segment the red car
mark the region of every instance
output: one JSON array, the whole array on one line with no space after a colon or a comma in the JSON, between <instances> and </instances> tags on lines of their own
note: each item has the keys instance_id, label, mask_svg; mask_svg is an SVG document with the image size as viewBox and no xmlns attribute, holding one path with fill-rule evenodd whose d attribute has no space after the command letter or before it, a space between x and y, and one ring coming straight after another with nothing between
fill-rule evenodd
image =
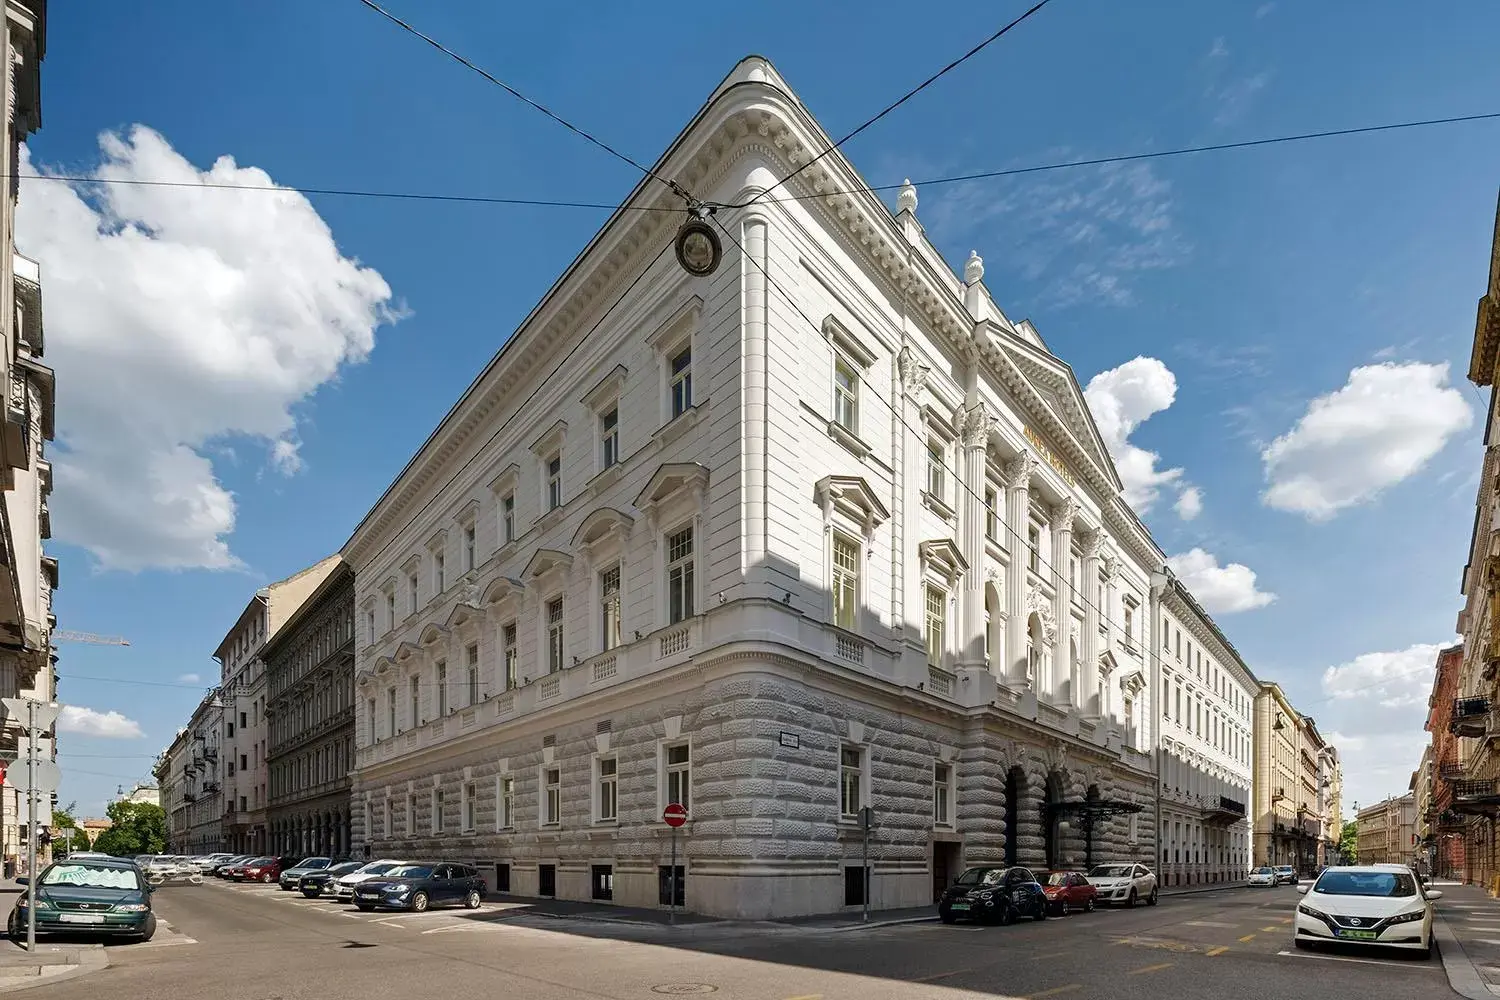
<instances>
[{"instance_id":1,"label":"red car","mask_svg":"<svg viewBox=\"0 0 1500 1000\"><path fill-rule=\"evenodd\" d=\"M263 857L241 866L236 866L231 877L236 881L251 881L265 883L274 883L278 881L281 873L281 866L278 859L273 857Z\"/></svg>"},{"instance_id":2,"label":"red car","mask_svg":"<svg viewBox=\"0 0 1500 1000\"><path fill-rule=\"evenodd\" d=\"M1076 911L1090 912L1095 909L1097 889L1081 871L1053 871L1042 877L1043 890L1050 906L1054 912L1063 915Z\"/></svg>"}]
</instances>

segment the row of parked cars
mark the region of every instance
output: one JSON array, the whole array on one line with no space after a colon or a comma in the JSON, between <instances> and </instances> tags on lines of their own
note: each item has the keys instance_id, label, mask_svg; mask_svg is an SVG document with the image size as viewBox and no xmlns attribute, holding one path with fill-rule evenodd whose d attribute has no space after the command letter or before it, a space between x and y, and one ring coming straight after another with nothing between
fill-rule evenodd
<instances>
[{"instance_id":1,"label":"row of parked cars","mask_svg":"<svg viewBox=\"0 0 1500 1000\"><path fill-rule=\"evenodd\" d=\"M385 859L359 861L327 856L307 857L243 857L223 859L207 869L224 880L278 885L281 891L298 891L308 898L353 904L358 910L392 909L423 912L434 906L461 905L469 909L480 908L487 888L483 878L473 866L450 862Z\"/></svg>"},{"instance_id":2,"label":"row of parked cars","mask_svg":"<svg viewBox=\"0 0 1500 1000\"><path fill-rule=\"evenodd\" d=\"M1089 871L1059 870L1039 874L1020 866L980 866L966 869L944 893L938 904L938 915L945 924L962 919L1009 924L1024 916L1039 921L1051 915L1066 915L1073 912L1092 912L1098 905L1155 906L1160 900L1156 876L1144 865L1132 862L1111 862L1093 866Z\"/></svg>"}]
</instances>

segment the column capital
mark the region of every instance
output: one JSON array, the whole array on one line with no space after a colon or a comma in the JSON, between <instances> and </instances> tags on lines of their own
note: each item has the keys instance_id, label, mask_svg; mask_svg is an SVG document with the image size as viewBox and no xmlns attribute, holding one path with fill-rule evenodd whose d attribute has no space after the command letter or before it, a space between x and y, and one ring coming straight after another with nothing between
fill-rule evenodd
<instances>
[{"instance_id":1,"label":"column capital","mask_svg":"<svg viewBox=\"0 0 1500 1000\"><path fill-rule=\"evenodd\" d=\"M992 421L984 403L980 401L966 408L961 406L955 416L955 422L958 427L960 439L965 448L984 448L987 444Z\"/></svg>"},{"instance_id":2,"label":"column capital","mask_svg":"<svg viewBox=\"0 0 1500 1000\"><path fill-rule=\"evenodd\" d=\"M1102 528L1086 528L1081 535L1082 547L1082 555L1085 560L1096 559L1100 556L1105 539L1105 534Z\"/></svg>"},{"instance_id":3,"label":"column capital","mask_svg":"<svg viewBox=\"0 0 1500 1000\"><path fill-rule=\"evenodd\" d=\"M1071 532L1081 508L1077 500L1070 496L1052 508L1049 526L1056 533Z\"/></svg>"},{"instance_id":4,"label":"column capital","mask_svg":"<svg viewBox=\"0 0 1500 1000\"><path fill-rule=\"evenodd\" d=\"M1006 487L1012 489L1029 489L1030 481L1040 464L1035 455L1027 449L1023 449L1018 455L1005 465L1003 472L1003 477Z\"/></svg>"},{"instance_id":5,"label":"column capital","mask_svg":"<svg viewBox=\"0 0 1500 1000\"><path fill-rule=\"evenodd\" d=\"M902 348L897 358L898 371L903 395L914 398L918 397L925 386L931 369L921 364L913 350L908 346Z\"/></svg>"}]
</instances>

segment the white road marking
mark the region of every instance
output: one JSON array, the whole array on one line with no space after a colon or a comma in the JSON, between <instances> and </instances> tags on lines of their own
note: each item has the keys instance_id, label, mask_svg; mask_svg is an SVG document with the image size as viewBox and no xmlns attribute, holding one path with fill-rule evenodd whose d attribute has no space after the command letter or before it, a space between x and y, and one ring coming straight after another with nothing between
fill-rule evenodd
<instances>
[{"instance_id":1,"label":"white road marking","mask_svg":"<svg viewBox=\"0 0 1500 1000\"><path fill-rule=\"evenodd\" d=\"M1352 957L1281 950L1275 953L1279 956L1297 958L1376 965L1391 968L1400 968L1417 970L1430 969L1430 965L1412 963L1406 964L1387 959L1356 958Z\"/></svg>"},{"instance_id":2,"label":"white road marking","mask_svg":"<svg viewBox=\"0 0 1500 1000\"><path fill-rule=\"evenodd\" d=\"M498 922L472 922L464 924L442 926L421 931L423 935L439 933L476 931L498 929Z\"/></svg>"},{"instance_id":3,"label":"white road marking","mask_svg":"<svg viewBox=\"0 0 1500 1000\"><path fill-rule=\"evenodd\" d=\"M1236 928L1240 925L1234 923L1207 921L1186 921L1186 925L1191 926L1225 928Z\"/></svg>"}]
</instances>

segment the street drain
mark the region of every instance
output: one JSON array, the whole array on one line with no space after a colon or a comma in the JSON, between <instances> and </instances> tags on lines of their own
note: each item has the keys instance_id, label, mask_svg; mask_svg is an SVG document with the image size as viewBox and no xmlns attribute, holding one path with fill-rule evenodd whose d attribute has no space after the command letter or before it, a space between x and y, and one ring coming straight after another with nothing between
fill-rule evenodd
<instances>
[{"instance_id":1,"label":"street drain","mask_svg":"<svg viewBox=\"0 0 1500 1000\"><path fill-rule=\"evenodd\" d=\"M661 994L678 995L699 995L717 992L718 987L710 984L700 984L685 983L681 984L664 984L651 987L653 992Z\"/></svg>"}]
</instances>

